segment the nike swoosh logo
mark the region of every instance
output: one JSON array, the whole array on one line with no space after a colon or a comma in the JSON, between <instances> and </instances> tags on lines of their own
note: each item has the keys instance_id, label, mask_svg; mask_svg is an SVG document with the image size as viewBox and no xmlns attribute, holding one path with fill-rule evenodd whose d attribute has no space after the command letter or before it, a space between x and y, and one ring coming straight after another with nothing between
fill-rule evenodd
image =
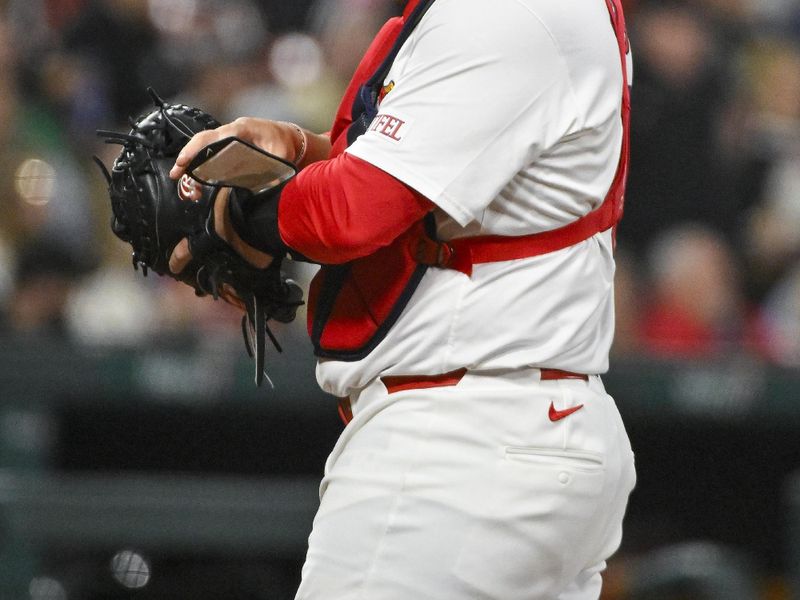
<instances>
[{"instance_id":1,"label":"nike swoosh logo","mask_svg":"<svg viewBox=\"0 0 800 600\"><path fill-rule=\"evenodd\" d=\"M552 401L548 413L549 419L553 422L563 419L581 409L584 405L582 404L569 408L562 410L556 410Z\"/></svg>"}]
</instances>

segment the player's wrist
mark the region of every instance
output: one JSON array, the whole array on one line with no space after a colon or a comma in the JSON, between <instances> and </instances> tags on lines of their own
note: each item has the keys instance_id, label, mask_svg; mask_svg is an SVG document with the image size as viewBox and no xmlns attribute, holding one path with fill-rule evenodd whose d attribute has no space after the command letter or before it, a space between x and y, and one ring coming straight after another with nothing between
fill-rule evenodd
<instances>
[{"instance_id":1,"label":"player's wrist","mask_svg":"<svg viewBox=\"0 0 800 600\"><path fill-rule=\"evenodd\" d=\"M290 145L294 150L293 155L287 155L286 158L296 165L301 165L306 156L309 143L307 134L300 126L292 122L280 122L285 126L290 136Z\"/></svg>"},{"instance_id":2,"label":"player's wrist","mask_svg":"<svg viewBox=\"0 0 800 600\"><path fill-rule=\"evenodd\" d=\"M259 251L278 257L286 256L290 249L282 240L278 228L278 206L281 188L276 188L255 195L241 189L231 190L228 214L233 231L243 243Z\"/></svg>"}]
</instances>

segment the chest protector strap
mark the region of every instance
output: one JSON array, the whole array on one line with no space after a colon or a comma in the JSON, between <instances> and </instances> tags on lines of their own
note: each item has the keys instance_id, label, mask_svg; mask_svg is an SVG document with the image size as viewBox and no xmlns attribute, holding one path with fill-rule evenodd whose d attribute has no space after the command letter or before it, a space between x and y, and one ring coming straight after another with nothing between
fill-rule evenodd
<instances>
[{"instance_id":1,"label":"chest protector strap","mask_svg":"<svg viewBox=\"0 0 800 600\"><path fill-rule=\"evenodd\" d=\"M524 236L509 237L492 235L457 239L446 242L437 240L432 213L390 244L372 255L341 265L323 267L312 282L309 294L309 332L317 356L347 361L360 360L369 354L383 339L399 317L429 267L450 268L470 275L474 264L511 260L545 254L574 245L615 226L622 214L628 164L630 95L626 67L627 40L620 0L605 0L619 45L623 76L622 108L623 141L617 170L608 194L598 208L581 218L558 229ZM364 133L378 112L379 92L399 50L434 0L411 0L411 11L389 52L375 72L359 89L352 106L352 122L346 133L348 146Z\"/></svg>"},{"instance_id":2,"label":"chest protector strap","mask_svg":"<svg viewBox=\"0 0 800 600\"><path fill-rule=\"evenodd\" d=\"M622 66L623 80L623 90L621 112L623 135L620 157L613 182L602 204L593 211L571 223L556 229L528 235L511 237L494 235L455 239L447 242L437 241L429 238L420 240L416 254L417 259L420 263L443 268L450 268L471 275L474 264L512 260L542 255L572 246L615 226L622 217L629 156L630 89L628 80L627 63L628 42L622 10L618 5L619 0L606 0L612 24L617 38Z\"/></svg>"}]
</instances>

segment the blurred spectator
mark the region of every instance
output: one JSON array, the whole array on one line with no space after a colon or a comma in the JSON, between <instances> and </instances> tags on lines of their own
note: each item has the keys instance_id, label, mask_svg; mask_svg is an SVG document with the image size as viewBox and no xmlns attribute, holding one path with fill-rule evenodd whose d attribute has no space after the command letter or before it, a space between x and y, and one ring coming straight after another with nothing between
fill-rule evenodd
<instances>
[{"instance_id":1,"label":"blurred spectator","mask_svg":"<svg viewBox=\"0 0 800 600\"><path fill-rule=\"evenodd\" d=\"M182 339L189 343L204 335L239 339L241 335L239 311L221 301L213 302L211 298L197 298L191 288L167 278L161 278L153 274L144 279L141 274L133 271L129 260L125 266L109 259L98 269L71 288L64 305L66 332L77 342L92 346L134 346L158 340ZM130 255L119 241L119 254Z\"/></svg>"},{"instance_id":2,"label":"blurred spectator","mask_svg":"<svg viewBox=\"0 0 800 600\"><path fill-rule=\"evenodd\" d=\"M295 32L277 37L272 44L264 64L259 67L264 74L263 78L252 81L238 94L229 99L228 120L243 115L295 122L313 130L326 131L330 126L344 82L335 76L327 66L322 48L316 38L304 33Z\"/></svg>"},{"instance_id":3,"label":"blurred spectator","mask_svg":"<svg viewBox=\"0 0 800 600\"><path fill-rule=\"evenodd\" d=\"M18 54L14 52L14 41L21 35L0 15L0 105L0 208L5 216L0 223L0 234L14 244L40 239L59 245L61 252L71 254L72 261L92 259L94 223L89 201L89 191L85 176L60 125L57 116L46 108L47 103L20 95L17 78Z\"/></svg>"},{"instance_id":4,"label":"blurred spectator","mask_svg":"<svg viewBox=\"0 0 800 600\"><path fill-rule=\"evenodd\" d=\"M746 233L746 244L744 251L749 263L750 290L753 297L757 300L762 298L800 257L800 183L800 160L781 160L771 166L765 183L762 202L750 213Z\"/></svg>"},{"instance_id":5,"label":"blurred spectator","mask_svg":"<svg viewBox=\"0 0 800 600\"><path fill-rule=\"evenodd\" d=\"M634 355L641 350L641 341L640 328L643 292L642 287L641 267L637 262L633 255L624 248L618 246L616 253L616 268L614 281L615 291L615 334L612 349L612 354L617 357Z\"/></svg>"},{"instance_id":6,"label":"blurred spectator","mask_svg":"<svg viewBox=\"0 0 800 600\"><path fill-rule=\"evenodd\" d=\"M149 61L171 77L171 81L160 82L155 86L163 95L187 104L201 106L222 121L226 120L230 100L243 89L268 77L263 63L270 39L268 25L262 12L252 0L189 0L177 3L170 0L149 0L149 16L157 35L156 51ZM148 80L152 82L158 81L156 72ZM144 99L141 89L139 97Z\"/></svg>"},{"instance_id":7,"label":"blurred spectator","mask_svg":"<svg viewBox=\"0 0 800 600\"><path fill-rule=\"evenodd\" d=\"M11 244L0 235L0 334L8 329L7 317L7 306L14 289L14 269L15 262L14 249Z\"/></svg>"},{"instance_id":8,"label":"blurred spectator","mask_svg":"<svg viewBox=\"0 0 800 600\"><path fill-rule=\"evenodd\" d=\"M683 224L667 231L651 246L649 254L650 279L648 303L642 314L641 333L645 349L652 354L670 357L697 358L713 358L751 343L753 334L732 252L725 240L710 228L695 224Z\"/></svg>"},{"instance_id":9,"label":"blurred spectator","mask_svg":"<svg viewBox=\"0 0 800 600\"><path fill-rule=\"evenodd\" d=\"M109 247L109 256L103 265L73 287L65 300L64 312L66 329L72 339L88 345L114 345L127 346L143 343L153 338L158 330L160 317L157 297L153 289L153 282L141 282L141 276L133 272L129 258L130 252L120 243ZM109 260L118 257L125 257L124 265L118 260Z\"/></svg>"},{"instance_id":10,"label":"blurred spectator","mask_svg":"<svg viewBox=\"0 0 800 600\"><path fill-rule=\"evenodd\" d=\"M748 49L744 62L751 102L751 116L746 128L746 138L742 150L743 162L741 187L754 197L754 205L747 214L746 229L743 237L745 256L748 262L749 291L752 298L758 302L800 256L800 201L800 78L800 51L796 44L784 40L762 39L758 45Z\"/></svg>"},{"instance_id":11,"label":"blurred spectator","mask_svg":"<svg viewBox=\"0 0 800 600\"><path fill-rule=\"evenodd\" d=\"M251 86L242 94L231 98L231 116L245 115L299 122L312 130L325 131L329 129L339 101L357 65L357 61L387 18L398 10L397 4L391 0L315 0L309 12L308 33L295 32L279 36L273 41L264 71L272 77L258 86Z\"/></svg>"},{"instance_id":12,"label":"blurred spectator","mask_svg":"<svg viewBox=\"0 0 800 600\"><path fill-rule=\"evenodd\" d=\"M783 35L800 36L800 5L794 0L750 0L749 5L754 20L757 25L772 32Z\"/></svg>"},{"instance_id":13,"label":"blurred spectator","mask_svg":"<svg viewBox=\"0 0 800 600\"><path fill-rule=\"evenodd\" d=\"M729 179L718 149L718 128L720 115L730 99L729 65L714 23L702 12L678 2L649 3L639 6L631 31L635 60L632 103L631 144L631 164L625 216L620 226L619 238L635 252L641 252L661 230L688 220L703 223L726 232L732 232L737 226L736 196L728 194L725 185Z\"/></svg>"},{"instance_id":14,"label":"blurred spectator","mask_svg":"<svg viewBox=\"0 0 800 600\"><path fill-rule=\"evenodd\" d=\"M316 0L310 13L312 17L309 24L310 31L319 38L329 66L345 86L353 74L363 52L386 19L399 10L398 3L391 0Z\"/></svg>"},{"instance_id":15,"label":"blurred spectator","mask_svg":"<svg viewBox=\"0 0 800 600\"><path fill-rule=\"evenodd\" d=\"M307 22L310 8L315 0L293 0L290 2L277 2L269 0L259 0L259 3L263 8L274 32L279 33L303 30Z\"/></svg>"},{"instance_id":16,"label":"blurred spectator","mask_svg":"<svg viewBox=\"0 0 800 600\"><path fill-rule=\"evenodd\" d=\"M111 104L107 108L97 107L94 123L84 123L90 131L137 114L144 88L152 84L166 93L177 91L175 87L171 90L164 90L166 83L178 84L177 73L168 70L155 53L156 37L148 18L148 0L86 0L84 7L65 24L60 43L42 58L52 73L54 63L73 75L56 99L66 115L85 110L86 92L90 91L95 101L104 100Z\"/></svg>"},{"instance_id":17,"label":"blurred spectator","mask_svg":"<svg viewBox=\"0 0 800 600\"><path fill-rule=\"evenodd\" d=\"M784 366L796 368L800 367L800 263L770 291L763 304L762 316L767 342L767 355L773 361Z\"/></svg>"},{"instance_id":18,"label":"blurred spectator","mask_svg":"<svg viewBox=\"0 0 800 600\"><path fill-rule=\"evenodd\" d=\"M35 240L27 243L20 249L15 271L14 290L8 303L9 325L13 331L26 334L61 336L66 334L64 311L68 296L75 280L81 272L81 266L72 259L69 253L57 244L48 240Z\"/></svg>"}]
</instances>

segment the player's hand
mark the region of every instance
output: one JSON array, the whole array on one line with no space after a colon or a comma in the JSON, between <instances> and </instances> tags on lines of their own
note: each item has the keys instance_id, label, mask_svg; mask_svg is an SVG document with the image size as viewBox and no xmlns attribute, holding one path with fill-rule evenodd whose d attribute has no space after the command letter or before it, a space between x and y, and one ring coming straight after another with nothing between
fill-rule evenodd
<instances>
[{"instance_id":1,"label":"player's hand","mask_svg":"<svg viewBox=\"0 0 800 600\"><path fill-rule=\"evenodd\" d=\"M221 188L217 196L214 206L214 223L216 233L223 239L243 258L254 267L261 269L265 269L272 263L273 257L247 244L235 231L230 220L228 208L230 188ZM169 260L169 268L172 273L178 274L185 268L192 258L187 237L183 238L174 248Z\"/></svg>"},{"instance_id":2,"label":"player's hand","mask_svg":"<svg viewBox=\"0 0 800 600\"><path fill-rule=\"evenodd\" d=\"M194 135L180 152L170 173L171 179L177 179L184 174L186 168L201 149L210 144L229 137L237 137L253 145L299 166L308 153L309 138L312 134L291 123L248 117L240 117L234 121L211 130L202 131Z\"/></svg>"}]
</instances>

